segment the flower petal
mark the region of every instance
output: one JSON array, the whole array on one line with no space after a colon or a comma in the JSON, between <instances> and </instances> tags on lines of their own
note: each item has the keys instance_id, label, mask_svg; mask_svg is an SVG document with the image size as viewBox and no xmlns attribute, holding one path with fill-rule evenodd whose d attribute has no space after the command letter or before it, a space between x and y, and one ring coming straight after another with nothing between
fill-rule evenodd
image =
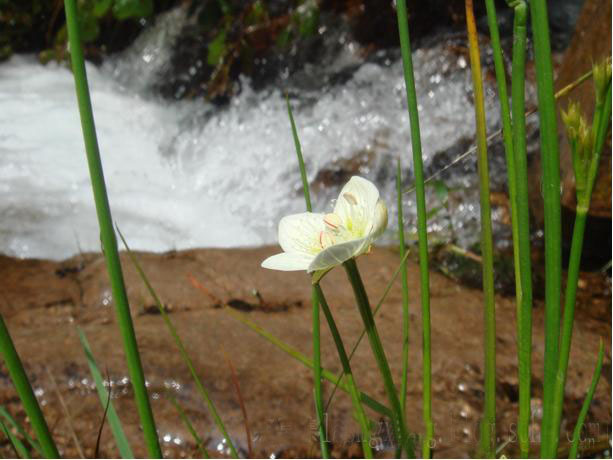
<instances>
[{"instance_id":1,"label":"flower petal","mask_svg":"<svg viewBox=\"0 0 613 460\"><path fill-rule=\"evenodd\" d=\"M335 205L334 211L344 223L354 215L352 211L353 206L360 208L365 219L371 219L374 214L376 205L379 199L379 192L376 186L371 182L359 176L353 176L341 191Z\"/></svg>"},{"instance_id":2,"label":"flower petal","mask_svg":"<svg viewBox=\"0 0 613 460\"><path fill-rule=\"evenodd\" d=\"M285 271L298 271L307 270L313 260L313 256L309 256L305 254L297 253L287 253L280 253L267 258L260 264L264 268Z\"/></svg>"},{"instance_id":3,"label":"flower petal","mask_svg":"<svg viewBox=\"0 0 613 460\"><path fill-rule=\"evenodd\" d=\"M387 208L383 200L379 199L376 205L374 214L372 227L370 233L372 240L378 238L385 230L388 224L388 213Z\"/></svg>"},{"instance_id":4,"label":"flower petal","mask_svg":"<svg viewBox=\"0 0 613 460\"><path fill-rule=\"evenodd\" d=\"M292 253L299 253L313 255L321 250L320 238L320 234L324 229L324 214L307 212L283 217L279 224L278 234L279 244L285 252Z\"/></svg>"},{"instance_id":5,"label":"flower petal","mask_svg":"<svg viewBox=\"0 0 613 460\"><path fill-rule=\"evenodd\" d=\"M328 269L341 264L351 258L359 255L366 251L369 246L372 239L371 237L367 237L349 241L331 246L321 251L312 261L309 266L307 271L311 272Z\"/></svg>"}]
</instances>

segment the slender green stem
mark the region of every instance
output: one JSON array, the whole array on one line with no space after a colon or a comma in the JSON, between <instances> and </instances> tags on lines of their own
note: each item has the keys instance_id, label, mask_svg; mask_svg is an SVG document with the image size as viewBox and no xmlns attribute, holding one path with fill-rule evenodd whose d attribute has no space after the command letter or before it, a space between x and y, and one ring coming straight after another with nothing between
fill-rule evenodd
<instances>
[{"instance_id":1,"label":"slender green stem","mask_svg":"<svg viewBox=\"0 0 613 460\"><path fill-rule=\"evenodd\" d=\"M316 291L318 299L327 321L342 365L346 383L350 394L356 417L360 426L362 433L362 447L366 458L373 458L373 454L370 441L371 441L370 427L368 419L365 413L360 400L359 391L356 385L345 348L331 311L319 284L317 283L313 286Z\"/></svg>"},{"instance_id":2,"label":"slender green stem","mask_svg":"<svg viewBox=\"0 0 613 460\"><path fill-rule=\"evenodd\" d=\"M325 421L325 413L322 396L321 361L320 338L319 301L316 288L312 288L312 315L313 327L312 331L314 371L314 391L316 415L318 420L318 426L320 437L320 447L323 458L329 458L329 453ZM296 127L289 99L286 94L286 104L293 138L300 171L306 208L308 212L312 211L309 186L301 146Z\"/></svg>"},{"instance_id":3,"label":"slender green stem","mask_svg":"<svg viewBox=\"0 0 613 460\"><path fill-rule=\"evenodd\" d=\"M129 247L121 232L119 232L120 237L136 270L143 281L147 289L154 301L163 320L179 351L180 356L191 374L197 389L206 404L211 414L216 425L227 442L233 458L239 458L238 452L219 414L213 401L198 375L194 365L178 333L166 311L162 302L148 279L136 257Z\"/></svg>"},{"instance_id":4,"label":"slender green stem","mask_svg":"<svg viewBox=\"0 0 613 460\"><path fill-rule=\"evenodd\" d=\"M113 298L115 302L117 315L136 402L148 451L151 457L158 458L162 456L157 435L156 427L148 396L137 343L127 298L107 194L97 140L80 36L76 0L65 0L65 8L72 65L84 139L99 225L101 240L110 279Z\"/></svg>"},{"instance_id":5,"label":"slender green stem","mask_svg":"<svg viewBox=\"0 0 613 460\"><path fill-rule=\"evenodd\" d=\"M0 314L0 349L10 376L34 431L42 449L44 457L49 458L59 458L59 454L37 400L35 396L23 366L2 316Z\"/></svg>"},{"instance_id":6,"label":"slender green stem","mask_svg":"<svg viewBox=\"0 0 613 460\"><path fill-rule=\"evenodd\" d=\"M591 383L584 401L574 429L571 445L568 458L573 459L577 458L578 451L581 431L597 386L601 373L604 354L604 344L601 338L600 342L597 362Z\"/></svg>"},{"instance_id":7,"label":"slender green stem","mask_svg":"<svg viewBox=\"0 0 613 460\"><path fill-rule=\"evenodd\" d=\"M402 268L408 259L409 251L406 251L392 277L389 281L385 289L374 310L373 315L376 316L383 304ZM350 363L359 345L366 334L366 330L364 328L356 341L349 354ZM338 377L334 387L328 399L324 412L327 410L331 403L339 383L345 374L341 372Z\"/></svg>"},{"instance_id":8,"label":"slender green stem","mask_svg":"<svg viewBox=\"0 0 613 460\"><path fill-rule=\"evenodd\" d=\"M496 341L493 263L493 247L487 150L485 110L479 48L472 0L466 0L466 15L470 52L471 70L474 92L478 155L478 165L480 188L481 244L483 277L483 288L485 301L484 316L485 342L485 394L484 415L482 435L483 454L489 458L495 458L496 409L495 388L495 345Z\"/></svg>"},{"instance_id":9,"label":"slender green stem","mask_svg":"<svg viewBox=\"0 0 613 460\"><path fill-rule=\"evenodd\" d=\"M392 377L390 368L375 324L373 315L367 295L354 258L343 263L349 280L353 288L354 294L369 340L371 348L383 379L385 389L390 406L394 414L393 420L396 438L402 448L409 457L414 457L414 449L412 440L408 434L404 415Z\"/></svg>"},{"instance_id":10,"label":"slender green stem","mask_svg":"<svg viewBox=\"0 0 613 460\"><path fill-rule=\"evenodd\" d=\"M322 458L330 458L326 433L325 412L323 406L322 389L320 341L320 299L316 287L312 285L312 316L313 326L312 330L313 348L314 392L316 413L318 420L319 439Z\"/></svg>"},{"instance_id":11,"label":"slender green stem","mask_svg":"<svg viewBox=\"0 0 613 460\"><path fill-rule=\"evenodd\" d=\"M543 405L543 414L541 433L545 434L541 443L541 456L548 457L552 452L550 448L549 425L552 419L553 394L557 370L558 352L558 344L560 328L561 254L561 219L559 151L556 112L553 84L553 73L546 0L530 0L533 39L534 45L540 127L542 170L542 189L544 205L545 267L545 343Z\"/></svg>"},{"instance_id":12,"label":"slender green stem","mask_svg":"<svg viewBox=\"0 0 613 460\"><path fill-rule=\"evenodd\" d=\"M402 310L403 314L402 331L402 362L401 399L402 413L406 415L406 404L408 380L409 342L409 299L407 265L404 261L401 266L401 272L400 272L402 287ZM406 251L404 236L403 207L402 200L402 181L401 174L400 161L398 158L396 179L397 191L399 251L401 260L404 259Z\"/></svg>"},{"instance_id":13,"label":"slender green stem","mask_svg":"<svg viewBox=\"0 0 613 460\"><path fill-rule=\"evenodd\" d=\"M416 197L420 275L420 280L422 319L422 357L423 368L422 373L423 385L423 421L425 429L422 446L422 455L425 459L430 457L430 448L434 433L432 418L431 385L431 333L429 275L428 258L427 225L427 215L425 201L425 186L418 110L408 24L408 16L405 0L397 0L397 15L407 101L410 124Z\"/></svg>"},{"instance_id":14,"label":"slender green stem","mask_svg":"<svg viewBox=\"0 0 613 460\"><path fill-rule=\"evenodd\" d=\"M577 204L571 246L564 299L564 309L557 375L554 392L550 439L550 452L556 453L559 441L561 418L563 409L564 395L572 338L577 289L579 277L581 256L587 217L594 182L598 172L598 167L611 113L611 87L609 83L608 96L602 105L596 107L594 119L595 141L594 149L590 156L591 160L589 167L588 185L585 190L577 191Z\"/></svg>"},{"instance_id":15,"label":"slender green stem","mask_svg":"<svg viewBox=\"0 0 613 460\"><path fill-rule=\"evenodd\" d=\"M516 200L513 206L517 209L516 214L518 233L518 248L520 280L517 295L518 362L519 372L519 413L518 434L521 458L528 458L530 447L529 429L531 414L530 400L531 382L532 316L532 282L528 180L527 167L525 109L525 78L527 5L523 0L517 0L515 4L512 70L512 95L513 139L515 166Z\"/></svg>"}]
</instances>

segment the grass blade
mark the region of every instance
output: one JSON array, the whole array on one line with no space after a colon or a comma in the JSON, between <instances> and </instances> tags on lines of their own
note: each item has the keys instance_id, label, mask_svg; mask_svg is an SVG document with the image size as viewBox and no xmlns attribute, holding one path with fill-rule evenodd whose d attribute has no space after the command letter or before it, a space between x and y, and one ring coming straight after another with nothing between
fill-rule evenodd
<instances>
[{"instance_id":1,"label":"grass blade","mask_svg":"<svg viewBox=\"0 0 613 460\"><path fill-rule=\"evenodd\" d=\"M313 370L314 365L313 360L309 358L288 344L279 339L243 315L229 308L225 311L231 316L281 350L297 361ZM364 404L383 416L392 418L392 411L387 407L365 393L360 391L360 400ZM322 378L336 384L339 378L333 373L322 367ZM350 390L344 381L337 384L339 388L349 395Z\"/></svg>"},{"instance_id":2,"label":"grass blade","mask_svg":"<svg viewBox=\"0 0 613 460\"><path fill-rule=\"evenodd\" d=\"M0 426L2 430L5 434L9 440L16 454L20 458L29 459L30 457L27 449L20 439L17 438L4 423L5 422L0 421Z\"/></svg>"},{"instance_id":3,"label":"grass blade","mask_svg":"<svg viewBox=\"0 0 613 460\"><path fill-rule=\"evenodd\" d=\"M47 424L31 386L13 342L2 316L0 314L0 349L10 376L14 385L35 433L41 446L44 456L48 458L58 458L59 454L52 438Z\"/></svg>"},{"instance_id":4,"label":"grass blade","mask_svg":"<svg viewBox=\"0 0 613 460\"><path fill-rule=\"evenodd\" d=\"M58 385L56 380L51 371L48 367L45 367L46 372L53 386L54 391L57 397L61 407L71 436L80 458L84 459L85 455L83 449L76 433L75 428L73 422L72 416L64 399L61 393Z\"/></svg>"},{"instance_id":5,"label":"grass blade","mask_svg":"<svg viewBox=\"0 0 613 460\"><path fill-rule=\"evenodd\" d=\"M119 235L126 249L131 261L156 304L158 310L178 349L182 359L188 368L196 385L197 389L207 406L213 418L216 425L228 443L229 448L233 457L238 459L239 455L214 404L197 373L190 357L189 356L181 339L156 292L151 284L134 254L130 249L122 233L118 230Z\"/></svg>"},{"instance_id":6,"label":"grass blade","mask_svg":"<svg viewBox=\"0 0 613 460\"><path fill-rule=\"evenodd\" d=\"M574 429L570 452L568 458L573 459L577 458L581 431L597 386L601 373L604 354L604 344L601 338L599 349L597 362L591 383L585 398Z\"/></svg>"},{"instance_id":7,"label":"grass blade","mask_svg":"<svg viewBox=\"0 0 613 460\"><path fill-rule=\"evenodd\" d=\"M210 458L209 454L204 446L204 442L198 434L191 423L185 412L170 392L167 392L167 396L172 404L177 410L182 421L190 433L196 443L197 447L203 458L207 459Z\"/></svg>"},{"instance_id":8,"label":"grass blade","mask_svg":"<svg viewBox=\"0 0 613 460\"><path fill-rule=\"evenodd\" d=\"M479 48L472 0L466 0L466 17L470 51L470 58L474 95L478 153L478 165L480 189L481 244L483 277L483 288L485 301L484 316L485 344L485 357L484 388L485 392L484 417L481 430L482 438L483 455L489 458L495 458L496 409L495 366L495 348L496 342L493 255L493 247L487 151L486 128L483 87Z\"/></svg>"},{"instance_id":9,"label":"grass blade","mask_svg":"<svg viewBox=\"0 0 613 460\"><path fill-rule=\"evenodd\" d=\"M90 175L100 230L101 241L111 284L112 295L115 303L117 315L137 407L143 429L145 440L150 457L158 459L162 456L153 415L147 391L127 296L123 277L106 189L96 133L80 36L80 30L76 0L65 0L65 10L72 67Z\"/></svg>"},{"instance_id":10,"label":"grass blade","mask_svg":"<svg viewBox=\"0 0 613 460\"><path fill-rule=\"evenodd\" d=\"M44 455L39 443L32 438L23 427L23 426L19 424L3 406L0 406L0 414L6 421L10 425L28 442L33 449L34 449L42 456Z\"/></svg>"},{"instance_id":11,"label":"grass blade","mask_svg":"<svg viewBox=\"0 0 613 460\"><path fill-rule=\"evenodd\" d=\"M102 407L105 408L109 399L109 393L104 385L104 380L95 359L84 332L81 328L77 328L79 339L84 350L90 371L93 378ZM134 455L112 402L109 403L106 416L117 447L122 458L127 459L134 458Z\"/></svg>"},{"instance_id":12,"label":"grass blade","mask_svg":"<svg viewBox=\"0 0 613 460\"><path fill-rule=\"evenodd\" d=\"M314 393L316 414L318 421L318 427L321 454L324 459L330 457L325 426L325 410L323 405L321 368L320 329L320 319L319 314L320 302L315 288L313 286L311 295L312 299L312 329L314 386ZM301 146L288 96L286 94L286 104L291 127L292 134L302 182L306 208L308 212L312 211L309 186Z\"/></svg>"}]
</instances>

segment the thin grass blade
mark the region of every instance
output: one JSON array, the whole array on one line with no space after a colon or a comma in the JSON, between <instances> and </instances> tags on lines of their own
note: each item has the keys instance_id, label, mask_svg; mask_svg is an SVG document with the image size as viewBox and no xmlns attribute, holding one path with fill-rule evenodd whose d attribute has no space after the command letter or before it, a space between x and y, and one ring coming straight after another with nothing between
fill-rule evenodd
<instances>
[{"instance_id":1,"label":"thin grass blade","mask_svg":"<svg viewBox=\"0 0 613 460\"><path fill-rule=\"evenodd\" d=\"M42 449L44 456L48 458L59 458L59 454L45 419L35 396L24 368L2 316L0 314L0 351L3 357L11 379L14 385L26 413L28 417Z\"/></svg>"},{"instance_id":2,"label":"thin grass blade","mask_svg":"<svg viewBox=\"0 0 613 460\"><path fill-rule=\"evenodd\" d=\"M109 394L104 385L104 380L98 366L84 332L81 328L77 328L78 335L86 357L91 374L93 378L102 407L105 408L109 399ZM134 458L134 454L131 448L122 426L121 422L111 401L108 407L106 416L118 450L121 457L125 459Z\"/></svg>"},{"instance_id":3,"label":"thin grass blade","mask_svg":"<svg viewBox=\"0 0 613 460\"><path fill-rule=\"evenodd\" d=\"M599 349L597 362L591 383L585 398L573 432L573 436L568 458L573 459L577 458L578 451L581 432L600 377L602 368L604 353L604 344L601 338Z\"/></svg>"},{"instance_id":4,"label":"thin grass blade","mask_svg":"<svg viewBox=\"0 0 613 460\"><path fill-rule=\"evenodd\" d=\"M314 368L313 360L309 358L288 344L284 342L249 319L246 316L227 308L226 312L235 319L256 333L300 363L312 369ZM391 418L393 415L390 409L365 393L360 391L360 400L364 404L383 416ZM339 377L327 369L322 368L322 378L336 384ZM341 382L337 384L341 390L348 394L351 392L345 382Z\"/></svg>"},{"instance_id":5,"label":"thin grass blade","mask_svg":"<svg viewBox=\"0 0 613 460\"><path fill-rule=\"evenodd\" d=\"M181 419L193 438L199 451L202 455L202 457L206 459L210 458L209 454L204 445L204 442L195 429L186 414L184 410L173 395L167 392L167 396L171 402L178 412Z\"/></svg>"},{"instance_id":6,"label":"thin grass blade","mask_svg":"<svg viewBox=\"0 0 613 460\"><path fill-rule=\"evenodd\" d=\"M19 424L3 406L0 406L0 414L6 421L10 425L27 441L32 448L38 452L41 456L44 455L39 443L30 436L20 423Z\"/></svg>"},{"instance_id":7,"label":"thin grass blade","mask_svg":"<svg viewBox=\"0 0 613 460\"><path fill-rule=\"evenodd\" d=\"M5 434L9 440L15 452L19 458L28 459L30 458L28 450L19 438L17 438L5 424L4 422L0 421L0 426L2 430Z\"/></svg>"}]
</instances>

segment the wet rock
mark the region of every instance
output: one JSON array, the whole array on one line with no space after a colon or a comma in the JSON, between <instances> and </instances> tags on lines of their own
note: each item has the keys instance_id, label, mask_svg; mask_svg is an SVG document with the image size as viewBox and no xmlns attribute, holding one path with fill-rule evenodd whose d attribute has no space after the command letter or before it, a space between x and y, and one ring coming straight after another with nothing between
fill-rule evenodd
<instances>
[{"instance_id":1,"label":"wet rock","mask_svg":"<svg viewBox=\"0 0 613 460\"><path fill-rule=\"evenodd\" d=\"M257 457L303 457L319 453L313 430L312 372L236 321L221 304L249 305L248 318L308 356L311 352L310 284L305 273L286 273L260 269L259 263L279 249L269 247L254 249L204 249L159 254L137 253L138 258L164 304L174 306L168 312L226 425L241 449L246 450L244 423L224 353L232 360L246 407ZM86 454L92 457L102 412L75 329L77 324L84 329L100 368L107 369L112 383L113 401L137 457L146 455L128 378L103 260L99 254L86 254L61 262L1 258L0 265L5 300L0 307L64 456L76 456L59 402L45 370L51 370L69 409ZM433 405L437 456L467 457L477 446L478 422L483 406L482 294L432 272ZM124 253L122 260L135 326L163 450L168 457L194 457L199 453L166 395L170 391L182 405L211 452L225 447L159 315L138 314L153 303ZM565 427L572 427L592 373L599 337L606 343L605 368L610 370L611 308L610 291L598 297L598 314L594 314L593 279L586 277L580 288L566 397ZM518 403L513 395L517 384L514 299L497 297L497 361L499 436L502 441L513 435ZM410 312L410 371L407 414L410 430L421 432L421 344L418 267L409 263ZM363 329L343 270L335 269L321 282L345 342L352 345ZM350 399L339 391L330 408L328 427L335 456L360 456L356 442L359 429L352 418ZM396 282L376 319L396 381L401 370L401 291ZM358 262L373 304L380 298L399 261L396 252L378 248ZM386 396L366 340L358 349L352 364L359 387L381 402ZM588 419L589 435L608 432L611 417L610 380L601 380ZM534 399L540 398L543 366L543 310L534 309ZM0 402L23 423L24 414L3 367L0 376ZM326 327L322 328L323 365L335 373L341 369ZM100 455L107 457L117 455L110 432L104 429ZM383 440L386 422L369 413L380 425ZM289 308L267 311L265 305L285 305ZM514 455L516 445L511 441L505 454ZM70 303L59 305L55 300L71 298ZM325 397L330 395L331 385L325 383ZM61 276L70 267L83 267Z\"/></svg>"}]
</instances>

